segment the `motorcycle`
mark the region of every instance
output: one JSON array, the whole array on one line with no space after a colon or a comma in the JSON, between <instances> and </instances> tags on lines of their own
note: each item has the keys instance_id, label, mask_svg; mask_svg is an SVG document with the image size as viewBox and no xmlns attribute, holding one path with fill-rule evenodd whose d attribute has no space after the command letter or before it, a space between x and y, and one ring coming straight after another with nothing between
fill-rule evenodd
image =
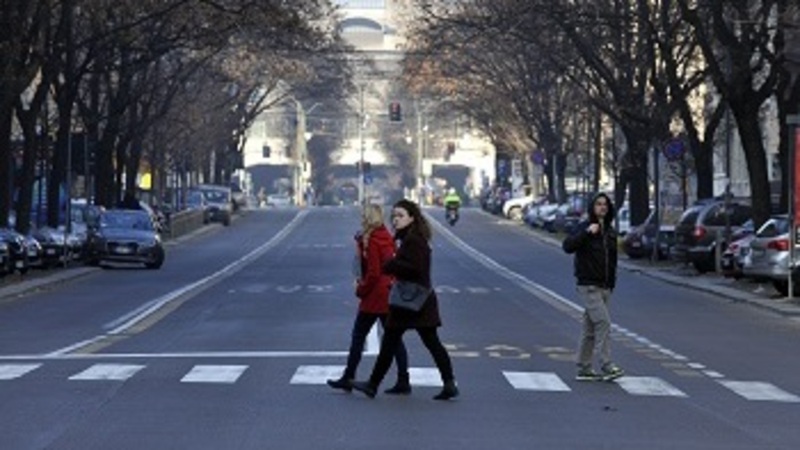
<instances>
[{"instance_id":1,"label":"motorcycle","mask_svg":"<svg viewBox=\"0 0 800 450\"><path fill-rule=\"evenodd\" d=\"M458 208L450 207L449 206L446 210L446 221L452 226L456 225L455 224L458 220L459 219Z\"/></svg>"}]
</instances>

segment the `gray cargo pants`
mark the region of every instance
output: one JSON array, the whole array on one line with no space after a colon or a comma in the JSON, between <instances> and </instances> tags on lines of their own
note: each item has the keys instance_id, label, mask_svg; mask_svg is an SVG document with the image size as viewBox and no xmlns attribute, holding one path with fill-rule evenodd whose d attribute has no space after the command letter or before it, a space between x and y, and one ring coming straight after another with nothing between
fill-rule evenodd
<instances>
[{"instance_id":1,"label":"gray cargo pants","mask_svg":"<svg viewBox=\"0 0 800 450\"><path fill-rule=\"evenodd\" d=\"M608 307L611 291L597 286L578 286L577 291L584 302L585 308L583 315L583 325L577 360L578 365L585 367L591 367L593 355L596 348L601 368L611 362L610 349L610 334L611 322Z\"/></svg>"}]
</instances>

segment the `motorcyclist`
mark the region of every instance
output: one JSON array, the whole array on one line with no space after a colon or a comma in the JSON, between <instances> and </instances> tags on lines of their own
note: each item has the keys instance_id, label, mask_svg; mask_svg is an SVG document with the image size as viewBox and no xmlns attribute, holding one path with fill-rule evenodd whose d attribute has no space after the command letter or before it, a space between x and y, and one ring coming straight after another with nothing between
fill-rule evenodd
<instances>
[{"instance_id":1,"label":"motorcyclist","mask_svg":"<svg viewBox=\"0 0 800 450\"><path fill-rule=\"evenodd\" d=\"M455 215L455 220L457 220L459 216L459 209L461 204L461 200L455 189L451 187L448 191L443 201L447 215L452 209Z\"/></svg>"}]
</instances>

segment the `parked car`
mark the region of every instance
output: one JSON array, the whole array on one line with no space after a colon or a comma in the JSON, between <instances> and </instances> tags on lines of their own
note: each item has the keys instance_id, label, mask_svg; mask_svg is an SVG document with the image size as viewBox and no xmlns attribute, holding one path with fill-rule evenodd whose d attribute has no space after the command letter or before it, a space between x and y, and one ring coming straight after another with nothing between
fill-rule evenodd
<instances>
[{"instance_id":1,"label":"parked car","mask_svg":"<svg viewBox=\"0 0 800 450\"><path fill-rule=\"evenodd\" d=\"M4 241L0 241L0 276L3 276L12 271L13 267L11 261L11 256L8 244Z\"/></svg>"},{"instance_id":2,"label":"parked car","mask_svg":"<svg viewBox=\"0 0 800 450\"><path fill-rule=\"evenodd\" d=\"M519 221L523 220L523 210L526 206L535 202L534 195L512 198L506 201L502 206L503 216L512 220Z\"/></svg>"},{"instance_id":3,"label":"parked car","mask_svg":"<svg viewBox=\"0 0 800 450\"><path fill-rule=\"evenodd\" d=\"M701 273L712 271L716 269L716 245L721 245L728 237L732 241L736 239L736 235L751 218L752 210L750 206L733 200L726 206L725 201L715 199L708 201L702 201L690 207L684 212L675 228L675 244L672 248L671 252L674 259L690 263ZM726 221L730 226L730 236L726 236L727 230Z\"/></svg>"},{"instance_id":4,"label":"parked car","mask_svg":"<svg viewBox=\"0 0 800 450\"><path fill-rule=\"evenodd\" d=\"M208 185L199 185L192 189L202 193L208 206L209 216L209 220L213 222L221 222L225 227L230 225L233 207L232 193L230 188L226 186Z\"/></svg>"},{"instance_id":5,"label":"parked car","mask_svg":"<svg viewBox=\"0 0 800 450\"><path fill-rule=\"evenodd\" d=\"M193 210L202 211L203 215L203 224L208 224L211 219L211 212L208 204L203 193L199 191L194 190L187 193L185 204L188 210Z\"/></svg>"},{"instance_id":6,"label":"parked car","mask_svg":"<svg viewBox=\"0 0 800 450\"><path fill-rule=\"evenodd\" d=\"M656 227L656 211L652 210L645 222L635 227L630 228L623 240L623 251L632 259L637 259L645 257L652 257L654 254L654 247L657 241L658 249L655 253L659 260L667 259L670 254L670 250L675 240L675 226L661 223ZM658 228L658 236L655 235Z\"/></svg>"},{"instance_id":7,"label":"parked car","mask_svg":"<svg viewBox=\"0 0 800 450\"><path fill-rule=\"evenodd\" d=\"M91 265L99 265L104 262L141 263L151 269L158 269L163 265L165 258L165 252L152 218L147 212L136 210L117 210L104 211L99 218L99 223L97 227L90 227L87 242L87 263Z\"/></svg>"},{"instance_id":8,"label":"parked car","mask_svg":"<svg viewBox=\"0 0 800 450\"><path fill-rule=\"evenodd\" d=\"M63 230L59 230L48 227L43 227L32 231L32 235L40 245L42 250L42 266L45 268L50 268L70 261L76 257L73 254L73 247Z\"/></svg>"},{"instance_id":9,"label":"parked car","mask_svg":"<svg viewBox=\"0 0 800 450\"><path fill-rule=\"evenodd\" d=\"M753 239L755 239L755 234L748 234L730 243L728 247L722 255L721 266L723 276L730 278L739 279L745 277L744 267L751 265L750 250L750 245Z\"/></svg>"},{"instance_id":10,"label":"parked car","mask_svg":"<svg viewBox=\"0 0 800 450\"><path fill-rule=\"evenodd\" d=\"M0 228L0 242L3 242L7 245L10 256L10 263L7 267L7 272L12 273L16 271L22 274L27 273L30 268L26 241L25 236L10 228Z\"/></svg>"},{"instance_id":11,"label":"parked car","mask_svg":"<svg viewBox=\"0 0 800 450\"><path fill-rule=\"evenodd\" d=\"M761 226L750 244L750 263L744 267L744 274L754 278L770 280L774 286L783 296L788 294L788 284L790 252L789 220L787 215L774 216Z\"/></svg>"}]
</instances>

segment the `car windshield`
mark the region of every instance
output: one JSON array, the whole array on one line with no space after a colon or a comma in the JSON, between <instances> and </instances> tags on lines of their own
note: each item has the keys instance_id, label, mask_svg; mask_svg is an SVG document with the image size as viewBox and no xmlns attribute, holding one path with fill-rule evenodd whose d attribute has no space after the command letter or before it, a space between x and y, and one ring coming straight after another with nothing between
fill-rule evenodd
<instances>
[{"instance_id":1,"label":"car windshield","mask_svg":"<svg viewBox=\"0 0 800 450\"><path fill-rule=\"evenodd\" d=\"M217 203L222 203L228 201L228 196L225 191L217 190L207 190L202 192L207 201Z\"/></svg>"},{"instance_id":2,"label":"car windshield","mask_svg":"<svg viewBox=\"0 0 800 450\"><path fill-rule=\"evenodd\" d=\"M152 223L149 217L145 214L113 213L107 213L102 216L100 223L100 228L123 229L128 229L152 231L153 227Z\"/></svg>"},{"instance_id":3,"label":"car windshield","mask_svg":"<svg viewBox=\"0 0 800 450\"><path fill-rule=\"evenodd\" d=\"M202 193L198 192L190 192L187 197L187 204L189 205L198 206L196 205L201 205L203 201L203 197Z\"/></svg>"},{"instance_id":4,"label":"car windshield","mask_svg":"<svg viewBox=\"0 0 800 450\"><path fill-rule=\"evenodd\" d=\"M773 218L764 223L757 233L757 237L762 237L769 238L776 237L789 232L789 221L785 218Z\"/></svg>"}]
</instances>

